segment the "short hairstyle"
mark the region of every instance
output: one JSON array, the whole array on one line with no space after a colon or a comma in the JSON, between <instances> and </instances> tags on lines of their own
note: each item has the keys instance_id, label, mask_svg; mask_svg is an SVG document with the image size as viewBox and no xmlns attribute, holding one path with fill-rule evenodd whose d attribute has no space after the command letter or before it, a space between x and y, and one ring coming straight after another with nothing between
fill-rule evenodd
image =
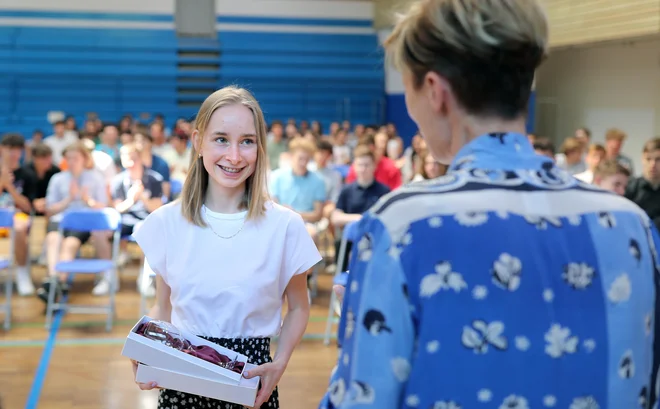
<instances>
[{"instance_id":1,"label":"short hairstyle","mask_svg":"<svg viewBox=\"0 0 660 409\"><path fill-rule=\"evenodd\" d=\"M561 153L565 154L565 155L575 151L579 151L583 148L582 144L578 138L574 137L567 137L562 144L560 149Z\"/></svg>"},{"instance_id":2,"label":"short hairstyle","mask_svg":"<svg viewBox=\"0 0 660 409\"><path fill-rule=\"evenodd\" d=\"M317 150L319 151L323 151L331 153L333 152L333 146L329 141L323 140L321 140L317 142Z\"/></svg>"},{"instance_id":3,"label":"short hairstyle","mask_svg":"<svg viewBox=\"0 0 660 409\"><path fill-rule=\"evenodd\" d=\"M84 148L91 153L92 152L94 151L96 147L96 143L93 140L89 139L85 138L87 139L82 139L77 142L81 143Z\"/></svg>"},{"instance_id":4,"label":"short hairstyle","mask_svg":"<svg viewBox=\"0 0 660 409\"><path fill-rule=\"evenodd\" d=\"M155 121L150 124L150 129L154 127L154 126L159 127L161 131L164 131L165 127L163 123L158 121Z\"/></svg>"},{"instance_id":5,"label":"short hairstyle","mask_svg":"<svg viewBox=\"0 0 660 409\"><path fill-rule=\"evenodd\" d=\"M288 146L288 152L294 152L300 150L304 151L311 155L315 153L316 147L314 143L308 139L303 137L294 137L290 142Z\"/></svg>"},{"instance_id":6,"label":"short hairstyle","mask_svg":"<svg viewBox=\"0 0 660 409\"><path fill-rule=\"evenodd\" d=\"M257 158L254 173L246 180L245 193L242 204L248 210L247 219L255 219L265 214L266 208L266 203L269 198L267 187L267 177L268 167L266 151L266 125L263 113L259 104L252 94L245 89L233 86L229 86L218 90L208 96L202 104L194 121L193 129L199 133L198 146L194 146L194 151L191 156L191 163L189 171L186 177L181 195L181 207L184 218L190 222L201 227L206 227L207 225L202 216L202 207L208 187L209 175L203 164L203 160L199 155L201 145L212 115L217 110L223 107L235 105L241 105L247 108L252 112L257 140Z\"/></svg>"},{"instance_id":7,"label":"short hairstyle","mask_svg":"<svg viewBox=\"0 0 660 409\"><path fill-rule=\"evenodd\" d=\"M533 150L547 151L551 152L554 155L556 152L554 144L549 139L544 137L540 137L535 140L533 144Z\"/></svg>"},{"instance_id":8,"label":"short hairstyle","mask_svg":"<svg viewBox=\"0 0 660 409\"><path fill-rule=\"evenodd\" d=\"M136 153L140 154L142 151L139 147L139 145L134 142L133 142L121 146L120 150L120 154L127 154Z\"/></svg>"},{"instance_id":9,"label":"short hairstyle","mask_svg":"<svg viewBox=\"0 0 660 409\"><path fill-rule=\"evenodd\" d=\"M648 153L656 150L660 150L660 137L657 137L650 140L645 143L643 149L643 153Z\"/></svg>"},{"instance_id":10,"label":"short hairstyle","mask_svg":"<svg viewBox=\"0 0 660 409\"><path fill-rule=\"evenodd\" d=\"M618 161L614 159L603 160L595 169L594 172L594 178L598 178L602 179L607 177L616 175L620 174L630 178L631 175L630 170L624 166Z\"/></svg>"},{"instance_id":11,"label":"short hairstyle","mask_svg":"<svg viewBox=\"0 0 660 409\"><path fill-rule=\"evenodd\" d=\"M581 127L576 130L582 130L587 136L589 139L591 136L591 130L589 128L585 127Z\"/></svg>"},{"instance_id":12,"label":"short hairstyle","mask_svg":"<svg viewBox=\"0 0 660 409\"><path fill-rule=\"evenodd\" d=\"M149 132L139 132L139 131L134 134L134 136L135 138L140 137L142 137L148 141L148 142L153 143L153 138Z\"/></svg>"},{"instance_id":13,"label":"short hairstyle","mask_svg":"<svg viewBox=\"0 0 660 409\"><path fill-rule=\"evenodd\" d=\"M371 146L375 145L375 136L372 134L368 134L364 136L359 140L359 145L366 145Z\"/></svg>"},{"instance_id":14,"label":"short hairstyle","mask_svg":"<svg viewBox=\"0 0 660 409\"><path fill-rule=\"evenodd\" d=\"M31 150L32 156L34 158L42 158L52 156L52 148L44 143L38 143L33 146Z\"/></svg>"},{"instance_id":15,"label":"short hairstyle","mask_svg":"<svg viewBox=\"0 0 660 409\"><path fill-rule=\"evenodd\" d=\"M86 167L90 167L89 164L94 162L93 161L91 153L93 151L89 149L89 145L85 142L90 140L79 140L69 145L63 150L63 156L70 152L79 152L84 158L84 162L86 163Z\"/></svg>"},{"instance_id":16,"label":"short hairstyle","mask_svg":"<svg viewBox=\"0 0 660 409\"><path fill-rule=\"evenodd\" d=\"M3 135L3 136L0 142L0 146L11 148L21 148L21 149L25 147L25 139L21 134L17 133L7 133Z\"/></svg>"},{"instance_id":17,"label":"short hairstyle","mask_svg":"<svg viewBox=\"0 0 660 409\"><path fill-rule=\"evenodd\" d=\"M479 0L423 0L414 2L400 19L384 44L389 57L398 70L411 72L414 88L420 89L428 72L435 72L448 81L460 105L470 114L483 115L492 115L508 119L516 118L526 111L536 68L541 64L547 54L548 44L548 24L546 16L538 0L509 0L505 1Z\"/></svg>"},{"instance_id":18,"label":"short hairstyle","mask_svg":"<svg viewBox=\"0 0 660 409\"><path fill-rule=\"evenodd\" d=\"M362 157L368 157L375 161L375 156L370 146L365 144L361 144L357 145L353 152L353 156L355 160L356 159Z\"/></svg>"},{"instance_id":19,"label":"short hairstyle","mask_svg":"<svg viewBox=\"0 0 660 409\"><path fill-rule=\"evenodd\" d=\"M588 153L591 154L597 153L602 154L606 154L606 151L603 145L599 144L591 144L588 149Z\"/></svg>"},{"instance_id":20,"label":"short hairstyle","mask_svg":"<svg viewBox=\"0 0 660 409\"><path fill-rule=\"evenodd\" d=\"M276 126L283 127L283 123L279 120L274 120L270 125L269 130L271 130Z\"/></svg>"},{"instance_id":21,"label":"short hairstyle","mask_svg":"<svg viewBox=\"0 0 660 409\"><path fill-rule=\"evenodd\" d=\"M626 133L621 130L617 128L610 128L606 133L605 137L606 141L613 140L619 141L623 142L626 138L627 137Z\"/></svg>"}]
</instances>

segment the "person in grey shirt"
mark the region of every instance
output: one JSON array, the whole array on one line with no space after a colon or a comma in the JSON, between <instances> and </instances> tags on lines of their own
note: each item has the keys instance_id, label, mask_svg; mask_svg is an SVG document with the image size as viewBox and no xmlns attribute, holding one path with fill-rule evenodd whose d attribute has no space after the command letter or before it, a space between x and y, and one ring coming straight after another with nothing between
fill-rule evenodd
<instances>
[{"instance_id":1,"label":"person in grey shirt","mask_svg":"<svg viewBox=\"0 0 660 409\"><path fill-rule=\"evenodd\" d=\"M46 195L46 213L49 218L47 226L46 245L48 276L52 277L59 273L55 270L56 263L60 261L66 261L74 259L81 245L94 236L94 243L98 258L109 259L111 254L110 232L96 232L92 233L67 230L63 230L63 237L58 233L59 223L63 219L64 212L89 208L103 208L108 206L109 199L103 175L94 169L94 164L90 153L85 147L81 140L68 146L65 150L64 155L68 165L68 170L54 175L49 182ZM47 279L36 293L46 303L49 287ZM68 291L66 283L67 273L60 273L58 285L64 294Z\"/></svg>"}]
</instances>

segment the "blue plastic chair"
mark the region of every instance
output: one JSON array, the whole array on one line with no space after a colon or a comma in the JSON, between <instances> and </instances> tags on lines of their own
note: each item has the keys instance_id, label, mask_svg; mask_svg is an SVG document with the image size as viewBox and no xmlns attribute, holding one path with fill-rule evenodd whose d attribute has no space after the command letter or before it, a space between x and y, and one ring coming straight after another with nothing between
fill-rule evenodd
<instances>
[{"instance_id":1,"label":"blue plastic chair","mask_svg":"<svg viewBox=\"0 0 660 409\"><path fill-rule=\"evenodd\" d=\"M333 168L336 170L340 173L343 179L347 179L346 178L350 170L350 165L337 165Z\"/></svg>"},{"instance_id":2,"label":"blue plastic chair","mask_svg":"<svg viewBox=\"0 0 660 409\"><path fill-rule=\"evenodd\" d=\"M343 230L340 246L337 257L336 271L332 284L346 286L348 279L348 272L344 270L347 266L344 263L348 242L356 242L359 238L358 222L354 222L346 225ZM326 327L324 337L324 344L329 345L333 321L336 322L335 315L340 316L341 310L341 306L333 289L331 295L326 323Z\"/></svg>"},{"instance_id":3,"label":"blue plastic chair","mask_svg":"<svg viewBox=\"0 0 660 409\"><path fill-rule=\"evenodd\" d=\"M119 248L121 228L121 216L119 212L111 208L89 209L69 211L65 212L59 224L59 231L61 235L65 229L83 232L110 231L114 233L111 259L76 259L69 261L58 262L55 267L56 272L72 274L102 274L110 270L110 278L109 304L104 306L76 306L63 302L55 302L55 293L57 285L57 276L50 277L50 282L47 307L46 328L50 328L54 311L62 310L74 313L107 313L106 331L111 331L115 309L115 301L117 270L117 259L119 252ZM58 299L62 299L60 293Z\"/></svg>"},{"instance_id":4,"label":"blue plastic chair","mask_svg":"<svg viewBox=\"0 0 660 409\"><path fill-rule=\"evenodd\" d=\"M176 197L182 192L183 184L180 180L172 179L170 181L171 191L171 195L172 197Z\"/></svg>"},{"instance_id":5,"label":"blue plastic chair","mask_svg":"<svg viewBox=\"0 0 660 409\"><path fill-rule=\"evenodd\" d=\"M11 324L11 303L13 287L14 270L13 265L15 240L14 221L15 210L12 208L2 208L0 211L0 228L4 228L9 230L9 253L8 257L0 260L0 270L4 271L6 275L6 278L4 282L5 288L5 303L0 307L0 311L4 312L5 316L4 323L4 330L9 331Z\"/></svg>"}]
</instances>

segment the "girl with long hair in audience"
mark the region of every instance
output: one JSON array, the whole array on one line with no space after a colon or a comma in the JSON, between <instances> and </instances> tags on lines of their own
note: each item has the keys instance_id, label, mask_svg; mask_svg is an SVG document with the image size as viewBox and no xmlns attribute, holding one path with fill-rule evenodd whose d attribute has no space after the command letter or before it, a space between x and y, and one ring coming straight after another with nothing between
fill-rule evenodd
<instances>
[{"instance_id":1,"label":"girl with long hair in audience","mask_svg":"<svg viewBox=\"0 0 660 409\"><path fill-rule=\"evenodd\" d=\"M263 114L258 103L247 90L228 86L213 93L201 105L191 137L194 150L191 166L179 200L169 203L150 214L134 234L150 266L157 275L156 303L148 316L168 323L249 357L249 362L259 366L243 375L247 378L260 377L261 385L254 407L279 408L276 386L305 330L309 315L306 273L322 259L299 214L275 203L268 197L266 179L268 166L266 152L266 127ZM169 390L161 390L158 408L174 408L180 402L188 402L190 407L219 408L239 408L243 406ZM271 359L270 338L278 335L279 339L277 351ZM281 316L284 297L289 305L283 322ZM141 389L151 389L158 386L154 383L139 384Z\"/></svg>"},{"instance_id":2,"label":"girl with long hair in audience","mask_svg":"<svg viewBox=\"0 0 660 409\"><path fill-rule=\"evenodd\" d=\"M411 182L415 182L432 179L445 175L447 171L447 166L440 163L436 160L428 150L424 150L415 159L415 163L416 173Z\"/></svg>"}]
</instances>

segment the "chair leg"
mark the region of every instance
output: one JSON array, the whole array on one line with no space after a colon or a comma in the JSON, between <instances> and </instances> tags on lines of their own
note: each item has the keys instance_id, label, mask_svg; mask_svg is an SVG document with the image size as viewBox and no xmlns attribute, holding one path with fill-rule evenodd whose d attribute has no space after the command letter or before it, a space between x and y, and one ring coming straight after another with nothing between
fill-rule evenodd
<instances>
[{"instance_id":1,"label":"chair leg","mask_svg":"<svg viewBox=\"0 0 660 409\"><path fill-rule=\"evenodd\" d=\"M335 292L331 289L331 297L328 309L328 314L326 322L326 327L324 337L324 345L328 346L330 342L330 337L335 314L334 311L334 305L336 301L336 296Z\"/></svg>"},{"instance_id":2,"label":"chair leg","mask_svg":"<svg viewBox=\"0 0 660 409\"><path fill-rule=\"evenodd\" d=\"M49 277L49 289L47 302L46 321L46 329L49 330L51 329L52 319L54 308L55 296L58 280L57 276Z\"/></svg>"},{"instance_id":3,"label":"chair leg","mask_svg":"<svg viewBox=\"0 0 660 409\"><path fill-rule=\"evenodd\" d=\"M115 297L117 289L118 274L117 269L113 268L110 277L110 288L109 290L110 296L108 314L106 324L106 331L109 332L111 331L115 314Z\"/></svg>"},{"instance_id":4,"label":"chair leg","mask_svg":"<svg viewBox=\"0 0 660 409\"><path fill-rule=\"evenodd\" d=\"M13 280L14 268L6 269L7 277L5 284L5 301L6 305L5 310L5 315L4 326L5 332L9 330L11 326L12 308L11 297L12 299L13 285Z\"/></svg>"}]
</instances>

